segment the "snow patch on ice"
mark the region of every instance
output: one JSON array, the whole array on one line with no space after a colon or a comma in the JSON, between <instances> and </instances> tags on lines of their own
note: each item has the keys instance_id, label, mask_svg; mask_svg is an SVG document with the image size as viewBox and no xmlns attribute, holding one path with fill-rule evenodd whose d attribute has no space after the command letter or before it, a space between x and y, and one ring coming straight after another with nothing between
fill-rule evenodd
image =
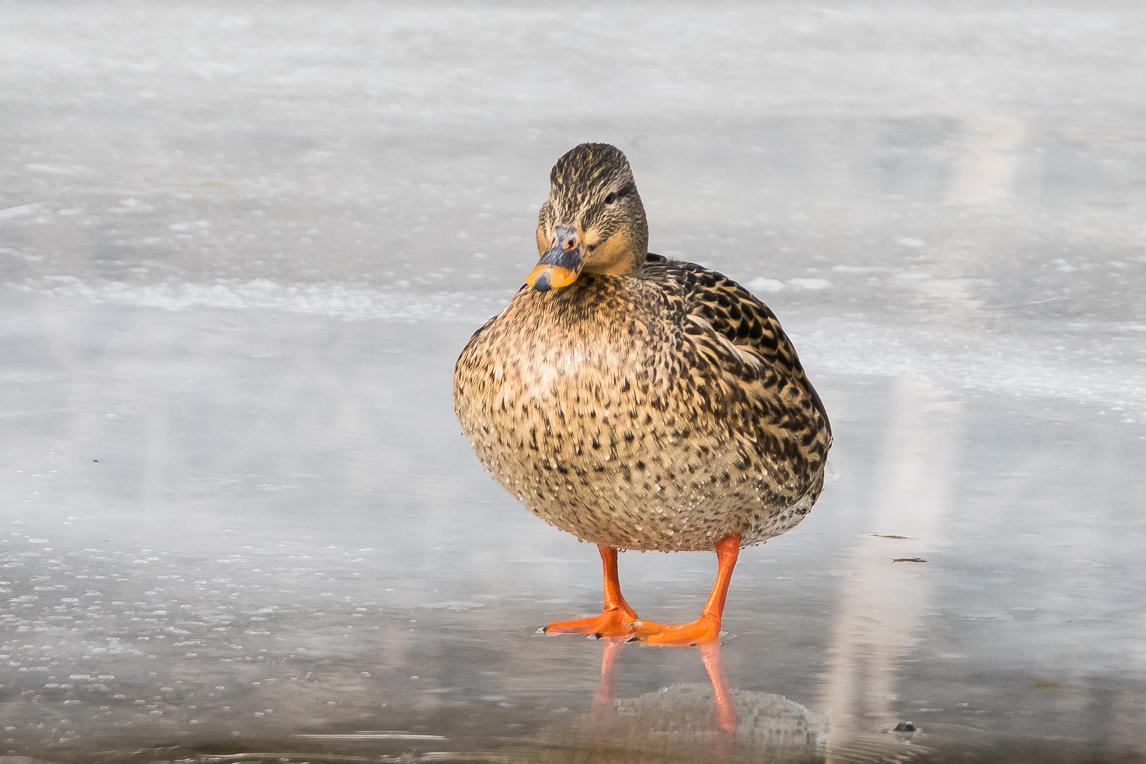
<instances>
[{"instance_id":1,"label":"snow patch on ice","mask_svg":"<svg viewBox=\"0 0 1146 764\"><path fill-rule=\"evenodd\" d=\"M911 249L918 249L923 248L927 243L922 239L904 236L896 238L895 242L901 246Z\"/></svg>"},{"instance_id":2,"label":"snow patch on ice","mask_svg":"<svg viewBox=\"0 0 1146 764\"><path fill-rule=\"evenodd\" d=\"M29 216L42 211L42 202L33 202L0 209L0 221L7 220L12 220Z\"/></svg>"},{"instance_id":3,"label":"snow patch on ice","mask_svg":"<svg viewBox=\"0 0 1146 764\"><path fill-rule=\"evenodd\" d=\"M788 284L796 289L807 290L820 290L825 289L831 286L831 282L825 279L813 278L793 278L788 280Z\"/></svg>"},{"instance_id":4,"label":"snow patch on ice","mask_svg":"<svg viewBox=\"0 0 1146 764\"><path fill-rule=\"evenodd\" d=\"M790 287L797 290L821 290L831 286L831 282L825 279L811 278L792 278L786 282L779 280L762 277L758 277L753 279L746 284L750 291L761 293L771 293L778 292Z\"/></svg>"},{"instance_id":5,"label":"snow patch on ice","mask_svg":"<svg viewBox=\"0 0 1146 764\"><path fill-rule=\"evenodd\" d=\"M243 281L221 280L211 284L177 283L131 284L117 281L89 282L70 276L50 276L17 284L5 285L20 291L62 298L80 298L96 303L158 308L173 311L203 308L242 310L275 310L292 313L311 314L354 320L420 321L429 319L448 320L482 320L498 310L498 302L491 298L458 292L415 293L402 290L385 290L334 283L298 284L281 284L265 279Z\"/></svg>"},{"instance_id":6,"label":"snow patch on ice","mask_svg":"<svg viewBox=\"0 0 1146 764\"><path fill-rule=\"evenodd\" d=\"M824 371L846 375L925 379L951 390L979 390L1030 398L1051 398L1112 407L1146 416L1146 385L1140 381L1140 357L1125 354L1132 337L1119 340L1106 334L1104 327L1097 327L1085 342L1073 341L1071 347L1048 347L1033 343L1027 334L989 334L952 326L903 328L853 317L845 329L834 319L804 315L798 320L786 323L810 373ZM1125 329L1132 333L1134 324L1125 324ZM1114 361L1127 356L1127 363Z\"/></svg>"},{"instance_id":7,"label":"snow patch on ice","mask_svg":"<svg viewBox=\"0 0 1146 764\"><path fill-rule=\"evenodd\" d=\"M777 292L787 288L783 281L761 277L753 279L747 283L747 287L754 292Z\"/></svg>"}]
</instances>

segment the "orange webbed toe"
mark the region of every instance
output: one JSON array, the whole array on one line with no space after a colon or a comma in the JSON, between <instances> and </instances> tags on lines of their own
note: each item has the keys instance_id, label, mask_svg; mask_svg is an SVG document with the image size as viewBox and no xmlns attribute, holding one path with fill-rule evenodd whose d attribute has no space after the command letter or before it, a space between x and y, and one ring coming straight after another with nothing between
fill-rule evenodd
<instances>
[{"instance_id":1,"label":"orange webbed toe","mask_svg":"<svg viewBox=\"0 0 1146 764\"><path fill-rule=\"evenodd\" d=\"M640 621L639 628L634 631L634 638L651 645L666 646L689 646L709 644L719 640L721 623L718 617L711 615L702 615L694 621L681 624L663 625Z\"/></svg>"},{"instance_id":2,"label":"orange webbed toe","mask_svg":"<svg viewBox=\"0 0 1146 764\"><path fill-rule=\"evenodd\" d=\"M595 636L599 638L629 636L635 633L634 625L638 620L635 612L617 609L608 609L597 615L576 619L553 622L542 628L546 634L575 633Z\"/></svg>"}]
</instances>

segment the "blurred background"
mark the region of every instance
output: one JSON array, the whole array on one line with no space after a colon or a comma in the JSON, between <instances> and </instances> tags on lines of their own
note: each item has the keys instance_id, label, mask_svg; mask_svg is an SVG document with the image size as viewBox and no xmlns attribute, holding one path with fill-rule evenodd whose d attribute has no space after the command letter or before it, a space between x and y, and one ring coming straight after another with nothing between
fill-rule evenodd
<instances>
[{"instance_id":1,"label":"blurred background","mask_svg":"<svg viewBox=\"0 0 1146 764\"><path fill-rule=\"evenodd\" d=\"M1146 445L1146 9L1138 3L580 3L40 2L0 0L0 754L43 761L716 760L1136 759L1145 755L1146 663L1143 548ZM719 672L707 672L696 650L661 650L534 634L540 624L598 607L597 552L534 519L485 475L458 430L449 401L453 361L471 332L510 299L536 256L532 232L553 161L576 142L611 141L627 152L649 213L652 251L709 265L745 283L780 315L834 421L833 477L815 511L794 531L742 555L729 600ZM689 618L711 586L711 555L622 555L627 598L658 621ZM739 712L733 730L712 717L721 681Z\"/></svg>"}]
</instances>

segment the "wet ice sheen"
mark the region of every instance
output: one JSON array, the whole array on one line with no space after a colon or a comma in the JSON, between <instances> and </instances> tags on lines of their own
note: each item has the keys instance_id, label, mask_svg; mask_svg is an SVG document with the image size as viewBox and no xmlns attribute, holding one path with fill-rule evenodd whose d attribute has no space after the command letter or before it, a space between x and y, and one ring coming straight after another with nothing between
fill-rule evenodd
<instances>
[{"instance_id":1,"label":"wet ice sheen","mask_svg":"<svg viewBox=\"0 0 1146 764\"><path fill-rule=\"evenodd\" d=\"M935 8L772 5L555 7L165 4L95 5L8 3L0 35L0 519L0 754L52 761L229 760L245 752L344 762L382 757L639 760L669 751L684 759L1103 758L1146 753L1140 717L1146 686L1141 610L1146 394L1143 121L1143 10L1104 2L1033 10L980 5ZM728 601L722 673L738 724L715 717L717 691L696 652L624 646L602 679L603 643L533 634L539 624L595 609L599 598L595 552L529 517L479 470L450 413L451 363L470 332L510 296L530 266L533 224L551 160L580 139L613 139L630 155L650 214L653 250L705 262L752 286L781 315L833 417L833 482L805 524L741 558ZM712 582L710 555L622 555L626 596L650 619L690 618ZM600 57L547 56L571 28ZM554 82L581 96L555 109Z\"/></svg>"}]
</instances>

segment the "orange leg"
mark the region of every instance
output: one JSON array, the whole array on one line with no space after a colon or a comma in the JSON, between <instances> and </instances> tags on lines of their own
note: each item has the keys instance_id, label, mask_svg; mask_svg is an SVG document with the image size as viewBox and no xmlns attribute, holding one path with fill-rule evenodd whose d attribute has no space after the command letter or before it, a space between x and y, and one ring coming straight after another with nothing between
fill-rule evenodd
<instances>
[{"instance_id":1,"label":"orange leg","mask_svg":"<svg viewBox=\"0 0 1146 764\"><path fill-rule=\"evenodd\" d=\"M638 623L635 638L655 645L676 646L697 645L716 641L719 637L722 615L729 585L740 547L740 536L735 534L719 539L715 548L718 561L718 569L716 582L698 618L691 622L674 625L663 625L646 622Z\"/></svg>"},{"instance_id":2,"label":"orange leg","mask_svg":"<svg viewBox=\"0 0 1146 764\"><path fill-rule=\"evenodd\" d=\"M617 550L610 547L598 546L602 560L604 584L604 604L602 614L573 620L553 622L543 628L544 633L576 633L600 637L627 636L637 633L634 624L638 619L637 614L625 600L621 592L618 575Z\"/></svg>"}]
</instances>

